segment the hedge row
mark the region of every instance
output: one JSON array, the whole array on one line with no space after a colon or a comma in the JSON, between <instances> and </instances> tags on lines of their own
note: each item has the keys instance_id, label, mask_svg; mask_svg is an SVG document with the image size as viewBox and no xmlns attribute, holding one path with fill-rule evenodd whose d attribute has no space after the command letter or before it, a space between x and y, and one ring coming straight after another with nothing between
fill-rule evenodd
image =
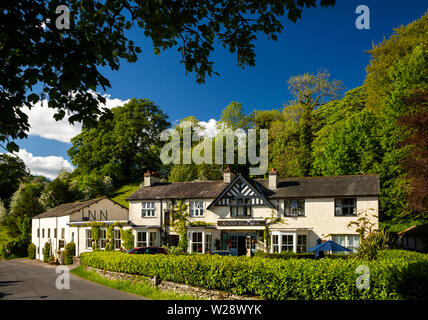
<instances>
[{"instance_id":1,"label":"hedge row","mask_svg":"<svg viewBox=\"0 0 428 320\"><path fill-rule=\"evenodd\" d=\"M428 299L428 259L426 255L412 255L412 258L386 257L380 260L371 262L352 259L329 259L321 260L299 259L273 259L201 255L179 256L151 255L133 255L117 252L108 252L99 251L81 254L81 265L91 267L118 272L141 275L152 277L158 275L161 279L209 289L225 290L240 295L248 295L259 296L269 299ZM370 289L360 289L355 286L358 275L355 270L360 264L368 265L370 272Z\"/></svg>"},{"instance_id":2,"label":"hedge row","mask_svg":"<svg viewBox=\"0 0 428 320\"><path fill-rule=\"evenodd\" d=\"M257 252L256 252L254 256L262 258L279 259L316 259L315 254L316 253L296 253L292 252L272 253L267 253L259 251ZM335 259L344 259L353 258L353 256L349 254L334 254L330 255L326 254L324 258Z\"/></svg>"}]
</instances>

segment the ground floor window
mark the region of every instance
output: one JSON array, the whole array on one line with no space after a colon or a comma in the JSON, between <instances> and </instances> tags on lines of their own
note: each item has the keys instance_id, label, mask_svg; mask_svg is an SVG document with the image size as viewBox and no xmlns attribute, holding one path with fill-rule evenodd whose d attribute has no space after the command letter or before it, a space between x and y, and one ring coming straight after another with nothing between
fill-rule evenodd
<instances>
[{"instance_id":1,"label":"ground floor window","mask_svg":"<svg viewBox=\"0 0 428 320\"><path fill-rule=\"evenodd\" d=\"M189 251L192 253L204 253L211 252L213 243L212 238L212 234L211 232L199 231L192 231L189 235L190 242L189 245Z\"/></svg>"},{"instance_id":2,"label":"ground floor window","mask_svg":"<svg viewBox=\"0 0 428 320\"><path fill-rule=\"evenodd\" d=\"M191 242L192 252L193 253L203 253L203 240L202 242L203 237L203 233L201 232L192 232Z\"/></svg>"},{"instance_id":3,"label":"ground floor window","mask_svg":"<svg viewBox=\"0 0 428 320\"><path fill-rule=\"evenodd\" d=\"M90 229L86 229L86 248L92 248L92 230Z\"/></svg>"},{"instance_id":4,"label":"ground floor window","mask_svg":"<svg viewBox=\"0 0 428 320\"><path fill-rule=\"evenodd\" d=\"M333 235L332 238L332 240L340 245L349 249L353 252L359 247L360 241L360 236L358 235Z\"/></svg>"},{"instance_id":5,"label":"ground floor window","mask_svg":"<svg viewBox=\"0 0 428 320\"><path fill-rule=\"evenodd\" d=\"M306 253L307 249L307 235L298 235L297 238L297 253Z\"/></svg>"},{"instance_id":6,"label":"ground floor window","mask_svg":"<svg viewBox=\"0 0 428 320\"><path fill-rule=\"evenodd\" d=\"M120 231L119 229L115 229L114 232L114 249L119 249L121 248L121 244Z\"/></svg>"},{"instance_id":7,"label":"ground floor window","mask_svg":"<svg viewBox=\"0 0 428 320\"><path fill-rule=\"evenodd\" d=\"M274 234L272 235L271 244L271 248L272 246L271 252L274 253L279 253L279 236L278 234Z\"/></svg>"},{"instance_id":8,"label":"ground floor window","mask_svg":"<svg viewBox=\"0 0 428 320\"><path fill-rule=\"evenodd\" d=\"M143 247L147 246L147 232L143 231L138 231L137 234L137 242L136 246L139 247Z\"/></svg>"},{"instance_id":9,"label":"ground floor window","mask_svg":"<svg viewBox=\"0 0 428 320\"><path fill-rule=\"evenodd\" d=\"M138 231L137 234L137 247L154 246L158 246L158 232L154 231L151 232L147 231Z\"/></svg>"},{"instance_id":10,"label":"ground floor window","mask_svg":"<svg viewBox=\"0 0 428 320\"><path fill-rule=\"evenodd\" d=\"M100 249L105 249L106 245L106 229L100 229L100 234L99 245Z\"/></svg>"},{"instance_id":11,"label":"ground floor window","mask_svg":"<svg viewBox=\"0 0 428 320\"><path fill-rule=\"evenodd\" d=\"M211 252L212 250L212 234L210 233L206 233L205 236L205 252Z\"/></svg>"},{"instance_id":12,"label":"ground floor window","mask_svg":"<svg viewBox=\"0 0 428 320\"><path fill-rule=\"evenodd\" d=\"M157 246L157 232L149 232L150 238L149 246Z\"/></svg>"},{"instance_id":13,"label":"ground floor window","mask_svg":"<svg viewBox=\"0 0 428 320\"><path fill-rule=\"evenodd\" d=\"M296 247L297 243L296 234L279 232L273 232L271 235L271 243L270 252L272 253L291 252L295 252L297 248Z\"/></svg>"},{"instance_id":14,"label":"ground floor window","mask_svg":"<svg viewBox=\"0 0 428 320\"><path fill-rule=\"evenodd\" d=\"M286 235L281 235L281 252L287 251L294 251L294 242L293 240L294 236L290 234Z\"/></svg>"}]
</instances>

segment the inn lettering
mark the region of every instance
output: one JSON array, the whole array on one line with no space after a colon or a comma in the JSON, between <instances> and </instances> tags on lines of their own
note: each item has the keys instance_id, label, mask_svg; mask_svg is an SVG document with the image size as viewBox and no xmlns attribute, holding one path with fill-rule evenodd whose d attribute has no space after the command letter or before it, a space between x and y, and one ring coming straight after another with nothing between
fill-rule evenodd
<instances>
[{"instance_id":1,"label":"inn lettering","mask_svg":"<svg viewBox=\"0 0 428 320\"><path fill-rule=\"evenodd\" d=\"M83 221L91 220L96 221L104 220L108 220L107 217L107 210L87 210L86 213L83 209L81 212Z\"/></svg>"}]
</instances>

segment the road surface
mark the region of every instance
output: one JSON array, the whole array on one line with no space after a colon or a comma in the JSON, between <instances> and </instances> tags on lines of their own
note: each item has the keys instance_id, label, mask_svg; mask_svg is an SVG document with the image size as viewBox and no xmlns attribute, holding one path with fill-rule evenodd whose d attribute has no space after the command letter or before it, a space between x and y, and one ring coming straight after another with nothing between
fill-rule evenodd
<instances>
[{"instance_id":1,"label":"road surface","mask_svg":"<svg viewBox=\"0 0 428 320\"><path fill-rule=\"evenodd\" d=\"M24 259L16 259L7 261L0 261L0 300L99 300L129 300L144 299L144 298L93 283L70 274L70 289L65 289L59 290L56 286L57 278L62 275L56 272L56 266L52 266L39 261Z\"/></svg>"}]
</instances>

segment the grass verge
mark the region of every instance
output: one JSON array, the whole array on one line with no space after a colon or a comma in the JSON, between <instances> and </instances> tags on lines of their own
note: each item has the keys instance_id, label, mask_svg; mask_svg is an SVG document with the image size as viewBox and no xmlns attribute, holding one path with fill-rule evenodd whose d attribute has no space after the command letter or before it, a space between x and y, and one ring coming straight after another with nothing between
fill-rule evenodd
<instances>
[{"instance_id":1,"label":"grass verge","mask_svg":"<svg viewBox=\"0 0 428 320\"><path fill-rule=\"evenodd\" d=\"M96 272L92 270L87 270L80 266L70 271L71 273L81 278L115 289L145 297L150 299L157 300L195 300L194 296L188 295L184 295L178 294L172 291L162 291L158 288L154 287L143 281L117 280L111 280L107 279L100 275Z\"/></svg>"}]
</instances>

